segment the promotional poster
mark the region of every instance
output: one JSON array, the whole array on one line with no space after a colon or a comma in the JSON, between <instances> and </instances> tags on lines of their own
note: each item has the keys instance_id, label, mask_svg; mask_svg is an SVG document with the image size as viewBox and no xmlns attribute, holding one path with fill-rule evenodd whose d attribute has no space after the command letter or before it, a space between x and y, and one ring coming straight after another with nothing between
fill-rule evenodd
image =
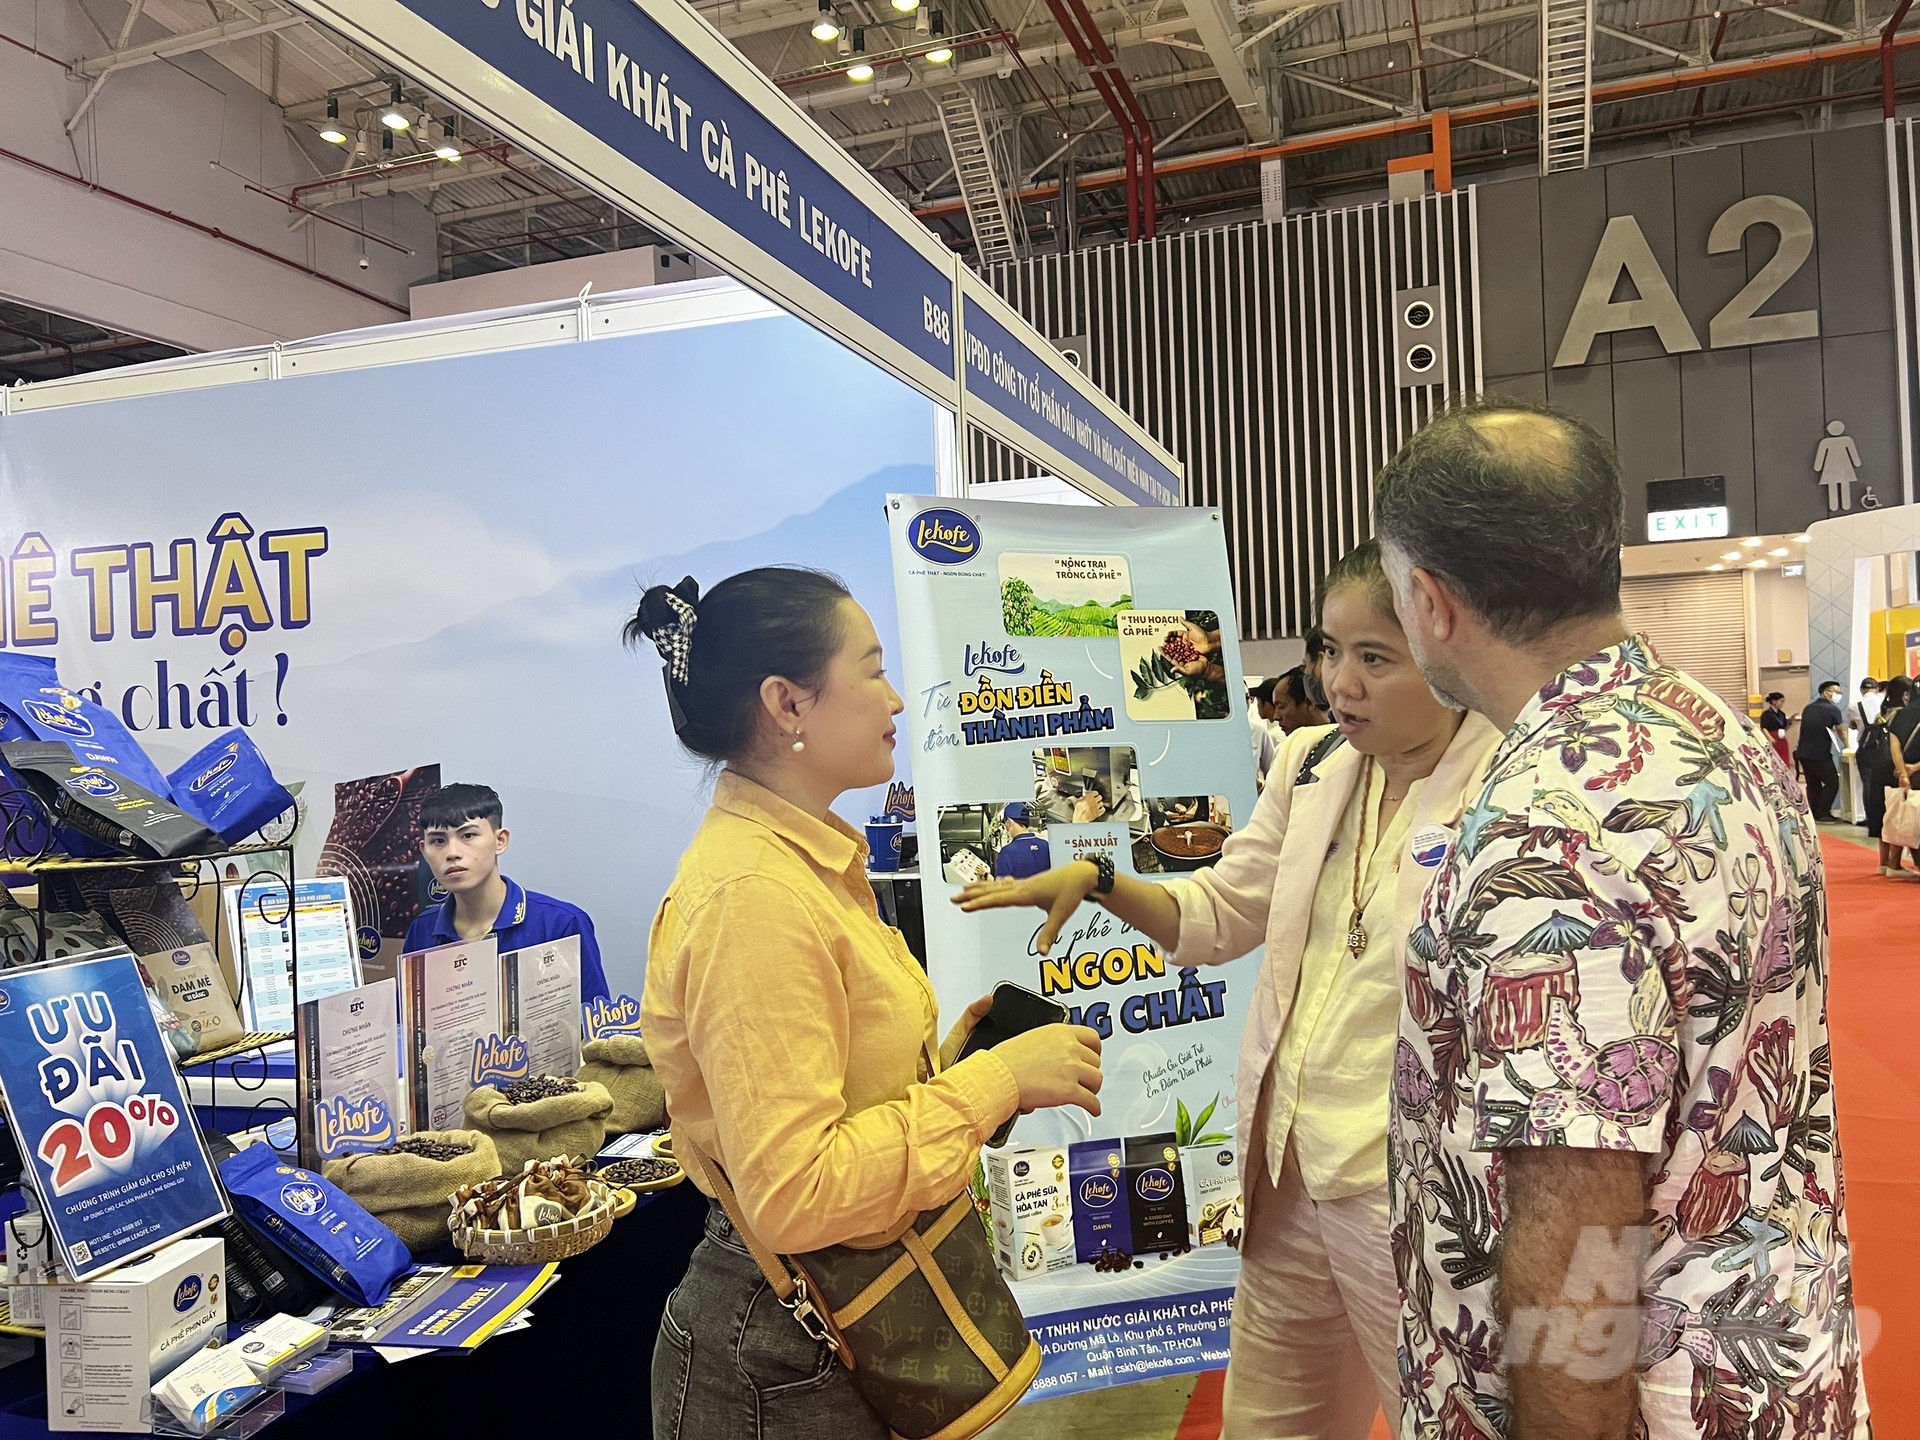
<instances>
[{"instance_id":1,"label":"promotional poster","mask_svg":"<svg viewBox=\"0 0 1920 1440\"><path fill-rule=\"evenodd\" d=\"M1102 1117L1062 1108L1021 1118L1005 1148L985 1152L978 1188L1000 1262L1047 1355L1036 1396L1225 1365L1242 1221L1233 1136L1236 1057L1261 954L1206 969L1177 969L1149 938L1093 904L1081 907L1046 955L1037 951L1038 909L960 912L951 901L964 885L996 877L1021 878L1098 854L1145 881L1194 871L1212 863L1256 800L1230 581L1219 516L1211 510L1086 509L892 495L887 501L904 653L903 693L915 781L930 972L945 1016L1009 981L1057 1003L1104 1038Z\"/></svg>"},{"instance_id":2,"label":"promotional poster","mask_svg":"<svg viewBox=\"0 0 1920 1440\"><path fill-rule=\"evenodd\" d=\"M157 1026L133 956L125 951L8 973L0 982L0 1085L31 1183L52 1226L63 1262L75 1280L87 1280L228 1214L166 1041Z\"/></svg>"}]
</instances>

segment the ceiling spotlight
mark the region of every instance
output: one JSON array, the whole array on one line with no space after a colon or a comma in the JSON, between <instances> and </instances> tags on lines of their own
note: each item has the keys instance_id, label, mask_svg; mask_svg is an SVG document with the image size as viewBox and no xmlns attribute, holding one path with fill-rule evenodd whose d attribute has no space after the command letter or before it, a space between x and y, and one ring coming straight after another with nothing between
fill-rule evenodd
<instances>
[{"instance_id":1,"label":"ceiling spotlight","mask_svg":"<svg viewBox=\"0 0 1920 1440\"><path fill-rule=\"evenodd\" d=\"M1776 558L1786 556L1790 554L1790 550L1784 546L1769 550L1767 553L1771 556Z\"/></svg>"},{"instance_id":2,"label":"ceiling spotlight","mask_svg":"<svg viewBox=\"0 0 1920 1440\"><path fill-rule=\"evenodd\" d=\"M942 65L949 63L953 57L953 51L949 48L943 46L926 52L924 59L931 64Z\"/></svg>"},{"instance_id":3,"label":"ceiling spotlight","mask_svg":"<svg viewBox=\"0 0 1920 1440\"><path fill-rule=\"evenodd\" d=\"M864 53L866 48L864 27L854 27L851 33L852 39L852 49L854 53Z\"/></svg>"},{"instance_id":4,"label":"ceiling spotlight","mask_svg":"<svg viewBox=\"0 0 1920 1440\"><path fill-rule=\"evenodd\" d=\"M1769 563L1766 559L1762 558L1750 562L1750 568L1757 569L1761 569L1768 568Z\"/></svg>"},{"instance_id":5,"label":"ceiling spotlight","mask_svg":"<svg viewBox=\"0 0 1920 1440\"><path fill-rule=\"evenodd\" d=\"M337 96L328 96L326 110L327 120L319 132L320 138L330 144L344 144L347 137L338 125L339 109Z\"/></svg>"},{"instance_id":6,"label":"ceiling spotlight","mask_svg":"<svg viewBox=\"0 0 1920 1440\"><path fill-rule=\"evenodd\" d=\"M924 6L917 9L914 14L916 34L924 35L930 33L931 23L931 10Z\"/></svg>"},{"instance_id":7,"label":"ceiling spotlight","mask_svg":"<svg viewBox=\"0 0 1920 1440\"><path fill-rule=\"evenodd\" d=\"M892 0L892 5L895 10L902 13L911 13L919 8L920 0Z\"/></svg>"},{"instance_id":8,"label":"ceiling spotlight","mask_svg":"<svg viewBox=\"0 0 1920 1440\"><path fill-rule=\"evenodd\" d=\"M861 62L850 66L846 72L848 79L857 82L864 82L870 80L874 74L874 70L871 65Z\"/></svg>"},{"instance_id":9,"label":"ceiling spotlight","mask_svg":"<svg viewBox=\"0 0 1920 1440\"><path fill-rule=\"evenodd\" d=\"M1707 565L1706 569L1710 572L1723 572L1726 568L1724 564L1718 563Z\"/></svg>"},{"instance_id":10,"label":"ceiling spotlight","mask_svg":"<svg viewBox=\"0 0 1920 1440\"><path fill-rule=\"evenodd\" d=\"M1806 534L1801 534L1789 538L1793 543L1800 544L1804 544L1810 542L1810 536Z\"/></svg>"},{"instance_id":11,"label":"ceiling spotlight","mask_svg":"<svg viewBox=\"0 0 1920 1440\"><path fill-rule=\"evenodd\" d=\"M455 122L450 116L442 122L443 132L440 141L435 150L436 156L444 161L457 162L463 157L455 135Z\"/></svg>"},{"instance_id":12,"label":"ceiling spotlight","mask_svg":"<svg viewBox=\"0 0 1920 1440\"><path fill-rule=\"evenodd\" d=\"M1760 537L1750 537L1744 539L1740 542L1742 546L1749 548L1758 548L1763 542Z\"/></svg>"},{"instance_id":13,"label":"ceiling spotlight","mask_svg":"<svg viewBox=\"0 0 1920 1440\"><path fill-rule=\"evenodd\" d=\"M1727 552L1719 557L1723 562L1735 562L1740 561L1743 557L1740 551Z\"/></svg>"},{"instance_id":14,"label":"ceiling spotlight","mask_svg":"<svg viewBox=\"0 0 1920 1440\"><path fill-rule=\"evenodd\" d=\"M822 42L831 42L841 35L841 27L834 9L833 0L819 0L819 15L812 28L811 32L814 38Z\"/></svg>"},{"instance_id":15,"label":"ceiling spotlight","mask_svg":"<svg viewBox=\"0 0 1920 1440\"><path fill-rule=\"evenodd\" d=\"M838 33L836 50L842 56L851 55L853 48L851 33L844 29Z\"/></svg>"},{"instance_id":16,"label":"ceiling spotlight","mask_svg":"<svg viewBox=\"0 0 1920 1440\"><path fill-rule=\"evenodd\" d=\"M396 82L391 84L390 105L381 116L382 124L390 130L397 131L404 131L410 128L411 120L399 109L402 97L400 84Z\"/></svg>"}]
</instances>

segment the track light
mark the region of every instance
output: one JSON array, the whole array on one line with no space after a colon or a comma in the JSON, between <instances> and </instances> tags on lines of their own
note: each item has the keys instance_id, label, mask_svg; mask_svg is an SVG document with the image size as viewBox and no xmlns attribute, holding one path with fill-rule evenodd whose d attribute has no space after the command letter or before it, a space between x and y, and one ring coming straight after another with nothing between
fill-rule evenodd
<instances>
[{"instance_id":1,"label":"track light","mask_svg":"<svg viewBox=\"0 0 1920 1440\"><path fill-rule=\"evenodd\" d=\"M327 143L336 145L345 143L347 137L338 125L339 113L338 98L330 95L327 100L326 122L319 132L320 138Z\"/></svg>"},{"instance_id":2,"label":"track light","mask_svg":"<svg viewBox=\"0 0 1920 1440\"><path fill-rule=\"evenodd\" d=\"M837 52L843 56L850 55L854 49L850 32L842 29L837 36Z\"/></svg>"},{"instance_id":3,"label":"track light","mask_svg":"<svg viewBox=\"0 0 1920 1440\"><path fill-rule=\"evenodd\" d=\"M397 82L392 82L389 107L381 116L382 124L391 131L404 131L410 128L411 120L399 109L402 98L401 85Z\"/></svg>"},{"instance_id":4,"label":"track light","mask_svg":"<svg viewBox=\"0 0 1920 1440\"><path fill-rule=\"evenodd\" d=\"M455 162L461 160L461 152L455 134L455 121L450 117L443 120L442 125L443 129L440 141L435 151L436 156L444 161Z\"/></svg>"},{"instance_id":5,"label":"track light","mask_svg":"<svg viewBox=\"0 0 1920 1440\"><path fill-rule=\"evenodd\" d=\"M874 71L873 67L869 64L862 62L849 67L846 73L849 79L858 82L868 81L873 77Z\"/></svg>"},{"instance_id":6,"label":"track light","mask_svg":"<svg viewBox=\"0 0 1920 1440\"><path fill-rule=\"evenodd\" d=\"M929 7L921 6L915 10L914 15L916 34L925 35L930 32L931 18L931 11Z\"/></svg>"},{"instance_id":7,"label":"track light","mask_svg":"<svg viewBox=\"0 0 1920 1440\"><path fill-rule=\"evenodd\" d=\"M841 28L834 10L833 0L819 0L819 16L813 25L811 33L815 39L823 42L831 42L840 36Z\"/></svg>"}]
</instances>

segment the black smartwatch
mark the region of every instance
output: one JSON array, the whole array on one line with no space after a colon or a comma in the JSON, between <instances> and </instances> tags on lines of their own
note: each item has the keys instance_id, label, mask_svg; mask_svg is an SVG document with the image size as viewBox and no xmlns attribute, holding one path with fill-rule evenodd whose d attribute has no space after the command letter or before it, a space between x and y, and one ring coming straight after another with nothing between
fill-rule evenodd
<instances>
[{"instance_id":1,"label":"black smartwatch","mask_svg":"<svg viewBox=\"0 0 1920 1440\"><path fill-rule=\"evenodd\" d=\"M1097 876L1092 893L1101 896L1111 895L1115 882L1115 866L1110 856L1102 853L1087 857L1096 870Z\"/></svg>"}]
</instances>

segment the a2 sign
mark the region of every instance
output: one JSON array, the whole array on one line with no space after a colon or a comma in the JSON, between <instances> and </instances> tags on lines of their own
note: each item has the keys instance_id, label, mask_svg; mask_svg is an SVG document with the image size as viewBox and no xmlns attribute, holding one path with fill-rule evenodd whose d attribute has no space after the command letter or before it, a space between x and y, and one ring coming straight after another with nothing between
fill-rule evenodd
<instances>
[{"instance_id":1,"label":"a2 sign","mask_svg":"<svg viewBox=\"0 0 1920 1440\"><path fill-rule=\"evenodd\" d=\"M1699 352L1703 347L1671 283L1634 216L1616 216L1609 220L1553 362L1555 368L1586 365L1594 341L1601 335L1652 328L1668 354ZM1777 250L1765 265L1711 318L1708 346L1719 349L1817 337L1820 333L1819 312L1809 309L1770 314L1758 313L1798 271L1814 250L1814 225L1806 210L1787 197L1771 194L1748 197L1732 205L1717 218L1708 236L1707 254L1720 255L1740 250L1746 231L1756 225L1771 226L1779 235ZM1638 298L1613 300L1623 274Z\"/></svg>"}]
</instances>

